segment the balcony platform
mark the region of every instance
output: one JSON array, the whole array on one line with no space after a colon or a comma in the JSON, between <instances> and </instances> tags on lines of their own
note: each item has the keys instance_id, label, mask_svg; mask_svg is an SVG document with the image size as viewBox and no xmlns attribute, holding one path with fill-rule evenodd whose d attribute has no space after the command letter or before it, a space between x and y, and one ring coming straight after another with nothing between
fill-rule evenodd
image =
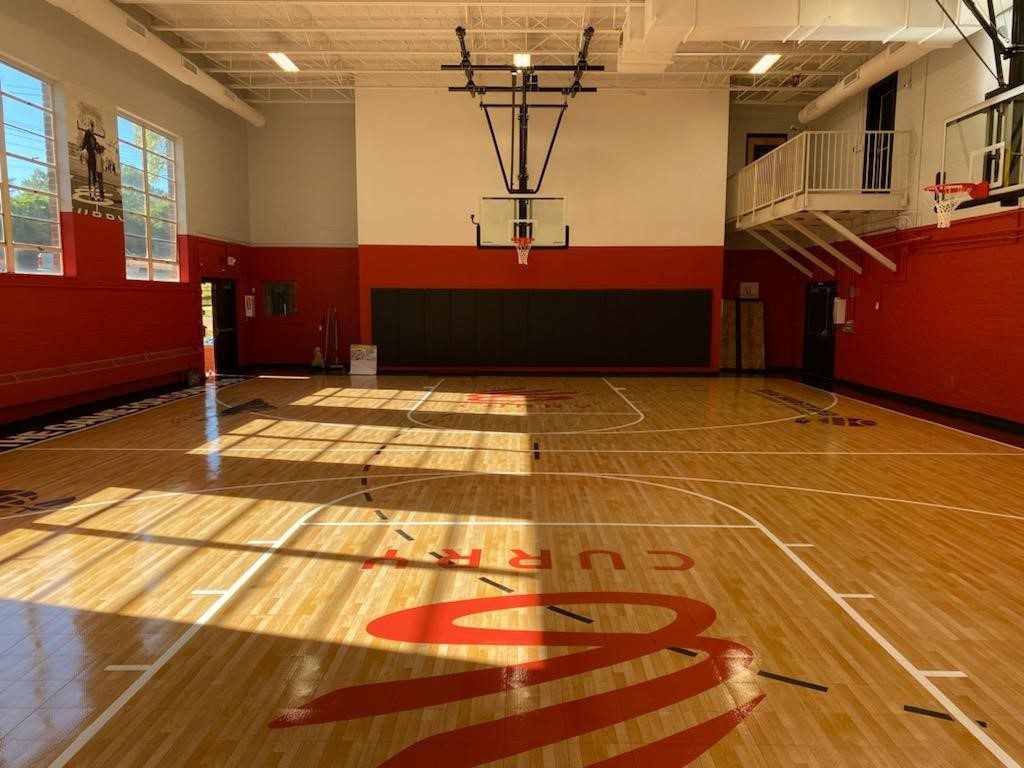
<instances>
[{"instance_id":1,"label":"balcony platform","mask_svg":"<svg viewBox=\"0 0 1024 768\"><path fill-rule=\"evenodd\" d=\"M763 207L740 214L735 217L736 230L744 230L757 227L781 219L795 218L812 223L817 220L810 214L814 211L828 212L834 219L843 220L864 212L899 211L906 209L909 203L908 195L904 192L822 192L808 193L777 201Z\"/></svg>"},{"instance_id":2,"label":"balcony platform","mask_svg":"<svg viewBox=\"0 0 1024 768\"><path fill-rule=\"evenodd\" d=\"M895 263L850 230L849 222L855 215L870 212L900 212L909 206L908 177L910 134L904 131L806 131L746 167L729 179L727 195L727 222L732 222L738 231L745 231L808 277L811 272L801 257L828 274L835 275L834 267L812 252L809 248L818 247L836 261L858 272L862 269L830 244L838 237L848 241L889 270L896 271Z\"/></svg>"}]
</instances>

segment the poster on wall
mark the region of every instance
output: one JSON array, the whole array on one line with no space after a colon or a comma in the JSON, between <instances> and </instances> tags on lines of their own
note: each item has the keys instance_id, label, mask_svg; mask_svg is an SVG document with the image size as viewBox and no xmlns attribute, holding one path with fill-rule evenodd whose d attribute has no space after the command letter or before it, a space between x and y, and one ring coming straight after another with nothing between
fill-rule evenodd
<instances>
[{"instance_id":1,"label":"poster on wall","mask_svg":"<svg viewBox=\"0 0 1024 768\"><path fill-rule=\"evenodd\" d=\"M113 220L121 220L123 211L120 184L120 164L116 125L116 111L113 105L69 84L67 95L69 165L71 179L73 212Z\"/></svg>"}]
</instances>

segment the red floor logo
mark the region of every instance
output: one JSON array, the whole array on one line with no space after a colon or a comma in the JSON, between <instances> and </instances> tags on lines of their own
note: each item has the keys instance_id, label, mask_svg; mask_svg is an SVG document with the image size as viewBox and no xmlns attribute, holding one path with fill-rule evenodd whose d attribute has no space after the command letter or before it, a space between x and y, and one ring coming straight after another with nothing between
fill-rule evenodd
<instances>
[{"instance_id":1,"label":"red floor logo","mask_svg":"<svg viewBox=\"0 0 1024 768\"><path fill-rule=\"evenodd\" d=\"M346 687L327 694L274 720L268 727L275 729L323 724L419 709L527 687L593 671L677 646L705 652L705 659L667 675L587 697L433 735L406 748L381 763L377 768L419 768L440 763L449 768L470 768L563 741L693 698L737 676L753 662L753 652L738 643L699 635L712 625L717 615L709 605L685 597L631 592L571 592L493 597L439 603L396 612L370 622L366 631L379 638L422 644L451 644L524 647L583 647L587 649L536 662L431 677ZM529 607L591 604L658 606L675 611L675 620L651 633L514 630L459 626L455 622L475 614ZM617 756L591 763L589 768L622 768L643 764L649 768L679 768L695 760L732 731L765 698L761 694L749 702L703 722Z\"/></svg>"},{"instance_id":2,"label":"red floor logo","mask_svg":"<svg viewBox=\"0 0 1024 768\"><path fill-rule=\"evenodd\" d=\"M512 389L492 390L479 393L472 393L467 396L468 402L474 403L504 405L517 405L566 400L572 400L576 393L549 389L516 388Z\"/></svg>"}]
</instances>

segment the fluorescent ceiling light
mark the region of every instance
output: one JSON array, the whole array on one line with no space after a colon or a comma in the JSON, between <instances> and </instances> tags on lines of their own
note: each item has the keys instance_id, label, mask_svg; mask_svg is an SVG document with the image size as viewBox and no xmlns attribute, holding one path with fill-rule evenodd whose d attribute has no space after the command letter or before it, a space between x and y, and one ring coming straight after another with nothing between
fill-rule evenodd
<instances>
[{"instance_id":1,"label":"fluorescent ceiling light","mask_svg":"<svg viewBox=\"0 0 1024 768\"><path fill-rule=\"evenodd\" d=\"M766 54L751 68L750 73L758 75L766 73L770 69L780 60L782 54L776 54Z\"/></svg>"},{"instance_id":2,"label":"fluorescent ceiling light","mask_svg":"<svg viewBox=\"0 0 1024 768\"><path fill-rule=\"evenodd\" d=\"M515 53L513 56L513 62L515 67L519 70L529 69L531 65L531 55L528 53Z\"/></svg>"},{"instance_id":3,"label":"fluorescent ceiling light","mask_svg":"<svg viewBox=\"0 0 1024 768\"><path fill-rule=\"evenodd\" d=\"M268 55L281 69L287 72L299 72L300 70L298 66L285 54L280 52L270 52Z\"/></svg>"}]
</instances>

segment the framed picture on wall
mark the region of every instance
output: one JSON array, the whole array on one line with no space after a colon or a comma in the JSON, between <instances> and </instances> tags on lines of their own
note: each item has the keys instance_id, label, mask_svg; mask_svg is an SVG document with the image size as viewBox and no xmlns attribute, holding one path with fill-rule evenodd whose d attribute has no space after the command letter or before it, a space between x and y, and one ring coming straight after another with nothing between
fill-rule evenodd
<instances>
[{"instance_id":1,"label":"framed picture on wall","mask_svg":"<svg viewBox=\"0 0 1024 768\"><path fill-rule=\"evenodd\" d=\"M789 139L788 134L783 133L781 134L747 134L746 139L746 164L748 165L754 162L784 143Z\"/></svg>"}]
</instances>

